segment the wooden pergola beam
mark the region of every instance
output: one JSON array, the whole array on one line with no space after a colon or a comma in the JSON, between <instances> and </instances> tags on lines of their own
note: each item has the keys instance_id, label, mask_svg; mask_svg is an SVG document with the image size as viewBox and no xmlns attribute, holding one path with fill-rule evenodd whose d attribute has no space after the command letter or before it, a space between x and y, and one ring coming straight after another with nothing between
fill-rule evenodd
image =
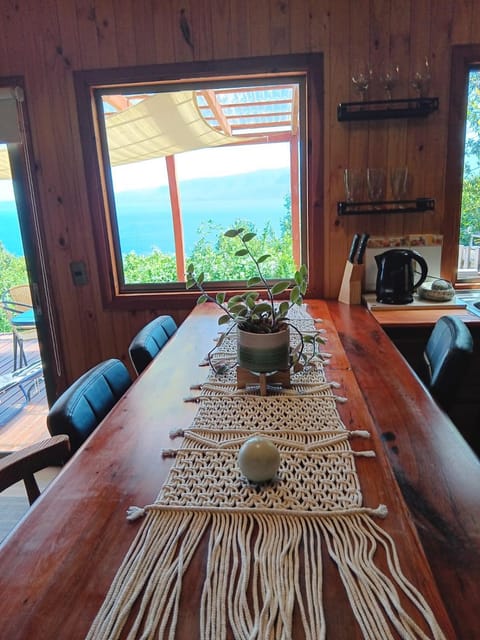
<instances>
[{"instance_id":1,"label":"wooden pergola beam","mask_svg":"<svg viewBox=\"0 0 480 640\"><path fill-rule=\"evenodd\" d=\"M221 105L217 100L217 96L214 90L206 90L198 92L198 93L203 96L206 101L208 106L214 115L221 128L222 132L226 135L231 135L231 128L227 118L225 115Z\"/></svg>"},{"instance_id":2,"label":"wooden pergola beam","mask_svg":"<svg viewBox=\"0 0 480 640\"><path fill-rule=\"evenodd\" d=\"M171 155L165 157L171 206L175 248L177 280L180 282L185 282L185 258L184 245L183 226L178 183L176 173L175 156Z\"/></svg>"}]
</instances>

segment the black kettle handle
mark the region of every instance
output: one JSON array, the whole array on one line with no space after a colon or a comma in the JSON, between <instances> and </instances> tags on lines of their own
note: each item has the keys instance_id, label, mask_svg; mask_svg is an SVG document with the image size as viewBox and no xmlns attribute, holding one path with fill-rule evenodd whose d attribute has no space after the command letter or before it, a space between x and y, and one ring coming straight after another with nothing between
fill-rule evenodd
<instances>
[{"instance_id":1,"label":"black kettle handle","mask_svg":"<svg viewBox=\"0 0 480 640\"><path fill-rule=\"evenodd\" d=\"M417 252L411 251L412 255L412 259L416 261L420 266L421 270L421 274L418 281L414 284L413 289L417 289L426 279L428 271L428 267L426 262L424 258Z\"/></svg>"}]
</instances>

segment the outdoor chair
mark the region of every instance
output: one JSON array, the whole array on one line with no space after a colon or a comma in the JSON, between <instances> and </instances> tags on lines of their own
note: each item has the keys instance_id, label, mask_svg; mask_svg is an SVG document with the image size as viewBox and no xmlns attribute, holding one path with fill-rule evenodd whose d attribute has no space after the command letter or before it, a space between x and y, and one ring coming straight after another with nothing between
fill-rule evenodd
<instances>
[{"instance_id":1,"label":"outdoor chair","mask_svg":"<svg viewBox=\"0 0 480 640\"><path fill-rule=\"evenodd\" d=\"M68 460L70 453L70 445L68 435L58 435L25 448L16 452L11 453L0 459L0 493L23 479L30 505L39 497L40 491L34 473L51 466L61 466Z\"/></svg>"},{"instance_id":2,"label":"outdoor chair","mask_svg":"<svg viewBox=\"0 0 480 640\"><path fill-rule=\"evenodd\" d=\"M142 373L148 365L158 354L177 329L177 325L171 316L163 315L156 318L143 327L138 333L132 341L129 347L129 352L132 363L138 375Z\"/></svg>"},{"instance_id":3,"label":"outdoor chair","mask_svg":"<svg viewBox=\"0 0 480 640\"><path fill-rule=\"evenodd\" d=\"M39 359L38 361L7 374L0 374L0 396L16 386L18 386L24 395L26 404L30 401L33 389L38 390L40 382L43 378L43 369L41 361Z\"/></svg>"},{"instance_id":4,"label":"outdoor chair","mask_svg":"<svg viewBox=\"0 0 480 640\"><path fill-rule=\"evenodd\" d=\"M28 364L23 341L31 339L37 339L37 334L35 324L31 294L29 285L17 285L2 294L2 307L6 314L10 322L12 328L14 359L14 371ZM20 315L29 312L29 317L23 321L19 321Z\"/></svg>"},{"instance_id":5,"label":"outdoor chair","mask_svg":"<svg viewBox=\"0 0 480 640\"><path fill-rule=\"evenodd\" d=\"M72 453L76 451L96 428L130 386L132 382L131 376L124 364L119 359L110 359L97 365L85 373L66 390L54 403L47 416L47 426L51 435L65 434L69 435Z\"/></svg>"}]
</instances>

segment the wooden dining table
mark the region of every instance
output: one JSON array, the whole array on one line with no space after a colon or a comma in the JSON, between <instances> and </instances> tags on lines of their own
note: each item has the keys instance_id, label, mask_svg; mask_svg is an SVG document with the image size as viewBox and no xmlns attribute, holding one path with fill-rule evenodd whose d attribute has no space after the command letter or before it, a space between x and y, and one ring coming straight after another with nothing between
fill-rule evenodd
<instances>
[{"instance_id":1,"label":"wooden dining table","mask_svg":"<svg viewBox=\"0 0 480 640\"><path fill-rule=\"evenodd\" d=\"M85 637L106 596L110 586L141 525L139 521L127 522L125 515L129 506L150 504L158 494L172 466L172 459L162 457L162 450L173 447L169 430L190 427L198 406L184 400L192 394L190 387L206 380L207 368L199 366L218 335L217 309L209 304L196 307L152 364L145 370L0 547L0 638L21 640L64 639L73 640ZM371 439L355 447L375 450L376 460L358 457L357 468L364 499L368 504L387 503L389 516L381 524L395 542L404 574L423 593L446 637L469 640L478 634L478 616L474 606L480 602L480 464L447 417L442 413L370 313L364 307L312 300L306 305L313 318L322 318L332 356L327 372L347 393L348 401L337 408L346 427L368 429ZM349 640L364 637L349 606L335 563L324 561L324 604L328 638ZM207 544L201 543L188 569L181 598L176 638L191 640L197 636L200 593Z\"/></svg>"}]
</instances>

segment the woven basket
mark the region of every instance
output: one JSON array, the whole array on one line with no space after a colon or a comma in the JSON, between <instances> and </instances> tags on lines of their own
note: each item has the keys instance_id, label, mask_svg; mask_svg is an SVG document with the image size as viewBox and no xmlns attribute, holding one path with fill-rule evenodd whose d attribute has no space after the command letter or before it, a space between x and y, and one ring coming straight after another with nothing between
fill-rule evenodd
<instances>
[{"instance_id":1,"label":"woven basket","mask_svg":"<svg viewBox=\"0 0 480 640\"><path fill-rule=\"evenodd\" d=\"M434 301L447 301L451 300L455 296L455 292L452 286L447 289L432 289L432 284L436 281L432 281L423 283L418 289L418 294L420 298L422 298Z\"/></svg>"}]
</instances>

